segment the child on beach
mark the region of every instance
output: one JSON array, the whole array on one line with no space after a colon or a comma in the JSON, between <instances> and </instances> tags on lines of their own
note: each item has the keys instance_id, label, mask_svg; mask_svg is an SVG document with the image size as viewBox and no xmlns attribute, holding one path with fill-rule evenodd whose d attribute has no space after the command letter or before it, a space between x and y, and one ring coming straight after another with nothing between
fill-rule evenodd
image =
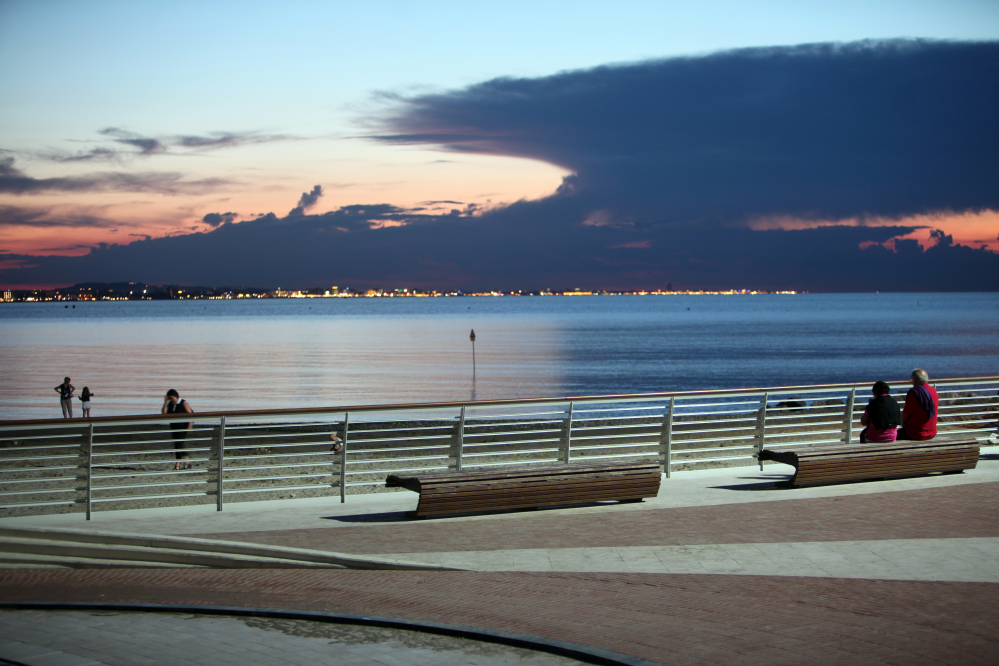
<instances>
[{"instance_id":1,"label":"child on beach","mask_svg":"<svg viewBox=\"0 0 999 666\"><path fill-rule=\"evenodd\" d=\"M80 399L82 403L81 407L82 409L82 418L90 418L91 403L91 399L95 394L91 393L88 387L84 387L81 394Z\"/></svg>"}]
</instances>

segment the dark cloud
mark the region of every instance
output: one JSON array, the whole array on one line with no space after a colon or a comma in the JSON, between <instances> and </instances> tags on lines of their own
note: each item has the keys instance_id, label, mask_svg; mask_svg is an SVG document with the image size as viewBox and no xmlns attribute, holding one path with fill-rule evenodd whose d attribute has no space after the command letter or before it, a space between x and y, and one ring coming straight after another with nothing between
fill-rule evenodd
<instances>
[{"instance_id":1,"label":"dark cloud","mask_svg":"<svg viewBox=\"0 0 999 666\"><path fill-rule=\"evenodd\" d=\"M301 216L307 210L315 205L323 194L323 190L321 185L315 185L311 192L303 193L296 207L289 212L289 216Z\"/></svg>"},{"instance_id":2,"label":"dark cloud","mask_svg":"<svg viewBox=\"0 0 999 666\"><path fill-rule=\"evenodd\" d=\"M187 135L171 137L169 143L178 147L203 150L227 148L280 141L295 140L293 136L276 134L266 134L258 132L210 132L207 136Z\"/></svg>"},{"instance_id":3,"label":"dark cloud","mask_svg":"<svg viewBox=\"0 0 999 666\"><path fill-rule=\"evenodd\" d=\"M128 148L100 146L71 153L55 150L40 151L32 154L43 159L61 163L105 162L121 162L138 157L148 157L167 154L190 154L213 150L280 141L297 140L294 136L256 132L210 132L205 135L178 135L155 137L147 136L117 127L109 127L98 131L99 135L109 138L115 143Z\"/></svg>"},{"instance_id":4,"label":"dark cloud","mask_svg":"<svg viewBox=\"0 0 999 666\"><path fill-rule=\"evenodd\" d=\"M167 148L160 140L150 137L145 137L130 131L114 127L111 127L98 131L98 134L110 137L117 143L137 148L140 154L146 156L165 152Z\"/></svg>"},{"instance_id":5,"label":"dark cloud","mask_svg":"<svg viewBox=\"0 0 999 666\"><path fill-rule=\"evenodd\" d=\"M48 192L148 192L164 194L198 194L211 191L223 186L232 184L228 180L216 178L193 180L185 180L182 174L171 172L152 172L136 173L104 172L78 176L47 178L40 179L28 176L14 166L14 157L0 158L0 193L21 195Z\"/></svg>"},{"instance_id":6,"label":"dark cloud","mask_svg":"<svg viewBox=\"0 0 999 666\"><path fill-rule=\"evenodd\" d=\"M224 213L207 213L202 219L203 222L214 228L224 223L226 224L231 223L240 215L238 213L230 212Z\"/></svg>"},{"instance_id":7,"label":"dark cloud","mask_svg":"<svg viewBox=\"0 0 999 666\"><path fill-rule=\"evenodd\" d=\"M55 153L52 152L41 155L49 160L63 163L84 162L117 162L121 161L122 155L122 151L101 147L97 147L84 151L79 151L73 154Z\"/></svg>"},{"instance_id":8,"label":"dark cloud","mask_svg":"<svg viewBox=\"0 0 999 666\"><path fill-rule=\"evenodd\" d=\"M585 211L605 210L612 217L659 221L741 222L752 217L778 214L831 219L870 215L894 217L929 211L999 208L999 137L994 114L999 105L999 43L891 41L750 49L564 73L540 79L497 79L455 92L404 98L376 140L397 144L437 144L449 150L529 158L548 162L573 171L558 194Z\"/></svg>"},{"instance_id":9,"label":"dark cloud","mask_svg":"<svg viewBox=\"0 0 999 666\"><path fill-rule=\"evenodd\" d=\"M636 228L581 226L577 219L560 217L556 201L522 202L478 217L418 214L390 205L352 205L325 214L278 217L272 214L235 224L221 225L208 233L182 234L124 245L106 245L80 257L0 256L6 266L25 265L0 271L0 285L136 280L207 285L240 282L287 287L338 284L353 288L396 287L485 289L590 288L623 289L663 287L668 281L680 288L726 288L793 289L817 291L999 291L999 254L943 242L924 250L915 241L891 240L910 233L914 227L833 226L801 231L755 231L742 227L724 229L662 223Z\"/></svg>"},{"instance_id":10,"label":"dark cloud","mask_svg":"<svg viewBox=\"0 0 999 666\"><path fill-rule=\"evenodd\" d=\"M56 228L60 227L85 228L97 228L106 229L119 226L121 222L83 213L54 213L50 208L34 208L5 205L0 205L0 228L23 226L38 228Z\"/></svg>"}]
</instances>

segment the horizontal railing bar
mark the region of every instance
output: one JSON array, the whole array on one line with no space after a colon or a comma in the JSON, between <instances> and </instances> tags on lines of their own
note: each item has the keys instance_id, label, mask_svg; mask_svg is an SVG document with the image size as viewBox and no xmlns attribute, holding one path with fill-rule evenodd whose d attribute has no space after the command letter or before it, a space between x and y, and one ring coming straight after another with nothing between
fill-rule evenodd
<instances>
[{"instance_id":1,"label":"horizontal railing bar","mask_svg":"<svg viewBox=\"0 0 999 666\"><path fill-rule=\"evenodd\" d=\"M352 455L364 453L377 453L400 452L418 450L433 450L446 449L451 446L447 444L443 445L429 446L421 445L409 447L387 448L377 448L367 449L359 448L356 441L352 439L349 453Z\"/></svg>"},{"instance_id":2,"label":"horizontal railing bar","mask_svg":"<svg viewBox=\"0 0 999 666\"><path fill-rule=\"evenodd\" d=\"M594 439L623 439L627 438L636 439L653 439L659 442L659 433L650 433L643 435L640 434L627 432L622 435L584 435L580 437L575 436L577 431L573 430L572 435L572 441L588 441Z\"/></svg>"},{"instance_id":3,"label":"horizontal railing bar","mask_svg":"<svg viewBox=\"0 0 999 666\"><path fill-rule=\"evenodd\" d=\"M4 481L3 485L21 484L30 483L39 483L64 482L68 481L79 482L79 478L75 476L65 476L61 477L48 477L28 479L17 479Z\"/></svg>"},{"instance_id":4,"label":"horizontal railing bar","mask_svg":"<svg viewBox=\"0 0 999 666\"><path fill-rule=\"evenodd\" d=\"M184 469L182 470L166 470L151 472L133 472L117 474L94 474L91 479L132 478L130 477L152 476L181 475L186 474L204 474L209 471L213 472L216 470L196 469ZM184 462L203 462L199 460L187 460ZM159 485L157 484L146 484L149 485Z\"/></svg>"},{"instance_id":5,"label":"horizontal railing bar","mask_svg":"<svg viewBox=\"0 0 999 666\"><path fill-rule=\"evenodd\" d=\"M241 494L265 492L284 492L292 490L333 489L340 487L334 484L311 484L309 485L272 487L262 488L238 489L225 489L225 494Z\"/></svg>"},{"instance_id":6,"label":"horizontal railing bar","mask_svg":"<svg viewBox=\"0 0 999 666\"><path fill-rule=\"evenodd\" d=\"M104 502L133 501L152 499L166 499L186 497L200 497L214 494L214 491L204 491L206 492L184 493L171 493L147 495L129 495L98 498L95 497L91 499L92 503Z\"/></svg>"},{"instance_id":7,"label":"horizontal railing bar","mask_svg":"<svg viewBox=\"0 0 999 666\"><path fill-rule=\"evenodd\" d=\"M605 425L607 421L624 420L624 418L620 419L609 418L597 421L593 421L586 419L573 419L573 430L607 430L630 429L660 429L662 424L661 418L649 422L639 423L634 423L628 422ZM635 420L628 418L629 421Z\"/></svg>"},{"instance_id":8,"label":"horizontal railing bar","mask_svg":"<svg viewBox=\"0 0 999 666\"><path fill-rule=\"evenodd\" d=\"M590 455L580 456L573 461L575 462L583 462L589 460L613 458L623 458L646 457L657 457L658 453L637 453L633 454L625 454L603 455Z\"/></svg>"},{"instance_id":9,"label":"horizontal railing bar","mask_svg":"<svg viewBox=\"0 0 999 666\"><path fill-rule=\"evenodd\" d=\"M476 464L463 465L463 468L475 468L499 466L520 465L524 465L524 461L515 461L511 462L478 463ZM531 461L534 463L541 463L558 462L558 458L553 458L551 459L544 459Z\"/></svg>"},{"instance_id":10,"label":"horizontal railing bar","mask_svg":"<svg viewBox=\"0 0 999 666\"><path fill-rule=\"evenodd\" d=\"M657 441L653 443L641 444L612 444L600 446L571 446L569 450L573 451L596 450L627 448L651 447L659 445Z\"/></svg>"},{"instance_id":11,"label":"horizontal railing bar","mask_svg":"<svg viewBox=\"0 0 999 666\"><path fill-rule=\"evenodd\" d=\"M381 470L377 472L380 474L394 474L404 472L431 471L434 470L446 470L450 468L447 466L428 466L424 467ZM358 472L347 472L348 475L360 475L374 472L356 471ZM385 483L383 481L376 483Z\"/></svg>"},{"instance_id":12,"label":"horizontal railing bar","mask_svg":"<svg viewBox=\"0 0 999 666\"><path fill-rule=\"evenodd\" d=\"M0 510L7 509L14 509L22 507L49 506L54 506L58 505L63 506L69 506L77 504L79 503L74 500L68 501L52 500L54 501L32 502L14 503L0 504Z\"/></svg>"},{"instance_id":13,"label":"horizontal railing bar","mask_svg":"<svg viewBox=\"0 0 999 666\"><path fill-rule=\"evenodd\" d=\"M4 452L13 451L49 450L71 448L78 448L82 445L79 443L56 444L39 446L21 446L19 445L0 449L0 453Z\"/></svg>"},{"instance_id":14,"label":"horizontal railing bar","mask_svg":"<svg viewBox=\"0 0 999 666\"><path fill-rule=\"evenodd\" d=\"M30 462L44 460L46 460L80 459L81 453L70 455L48 456L17 457L19 458L0 458L0 463L13 462Z\"/></svg>"},{"instance_id":15,"label":"horizontal railing bar","mask_svg":"<svg viewBox=\"0 0 999 666\"><path fill-rule=\"evenodd\" d=\"M702 438L680 439L674 439L674 445L681 444L694 444L702 442L711 442L736 441L750 439L754 439L754 435L746 435L744 436L730 436L722 437Z\"/></svg>"},{"instance_id":16,"label":"horizontal railing bar","mask_svg":"<svg viewBox=\"0 0 999 666\"><path fill-rule=\"evenodd\" d=\"M732 456L728 457L712 458L706 459L684 460L675 460L671 461L671 466L682 464L698 464L710 462L722 462L736 460L756 459L756 456Z\"/></svg>"},{"instance_id":17,"label":"horizontal railing bar","mask_svg":"<svg viewBox=\"0 0 999 666\"><path fill-rule=\"evenodd\" d=\"M574 415L584 413L624 412L627 411L649 411L654 410L664 412L667 408L667 404L663 404L659 405L654 405L638 407L625 407L581 409L577 410L574 409Z\"/></svg>"},{"instance_id":18,"label":"horizontal railing bar","mask_svg":"<svg viewBox=\"0 0 999 666\"><path fill-rule=\"evenodd\" d=\"M368 443L394 442L399 441L421 441L432 440L449 439L453 436L451 434L439 435L422 435L418 437L405 437L383 438L370 438L356 437L356 433L352 432L350 437L352 442L361 444Z\"/></svg>"},{"instance_id":19,"label":"horizontal railing bar","mask_svg":"<svg viewBox=\"0 0 999 666\"><path fill-rule=\"evenodd\" d=\"M679 412L684 409L689 409L709 407L730 407L751 406L758 408L762 402L758 400L730 402L700 403L681 403L679 397L675 403L675 409ZM732 410L737 412L742 411L746 411L744 408L739 410Z\"/></svg>"},{"instance_id":20,"label":"horizontal railing bar","mask_svg":"<svg viewBox=\"0 0 999 666\"><path fill-rule=\"evenodd\" d=\"M91 458L101 458L142 456L180 452L186 453L191 452L202 452L211 451L212 447L186 447L179 449L174 448L168 449L158 449L147 451L128 451L101 453L93 453Z\"/></svg>"},{"instance_id":21,"label":"horizontal railing bar","mask_svg":"<svg viewBox=\"0 0 999 666\"><path fill-rule=\"evenodd\" d=\"M333 471L328 473L318 473L291 475L279 475L260 477L236 478L223 478L223 483L240 483L244 482L248 483L253 482L305 478L332 477L336 475Z\"/></svg>"},{"instance_id":22,"label":"horizontal railing bar","mask_svg":"<svg viewBox=\"0 0 999 666\"><path fill-rule=\"evenodd\" d=\"M171 438L165 438L153 440L94 443L93 448L117 446L147 446L153 444L165 444L179 441L184 442L211 442L216 439L213 437L186 437L182 439Z\"/></svg>"},{"instance_id":23,"label":"horizontal railing bar","mask_svg":"<svg viewBox=\"0 0 999 666\"><path fill-rule=\"evenodd\" d=\"M837 389L869 388L868 383L844 383L836 384L734 389L681 391L640 394L598 395L539 398L527 400L507 399L477 401L339 406L274 410L255 410L201 413L172 416L157 414L122 417L110 416L87 419L84 423L99 425L103 423L137 424L152 422L199 422L216 420L222 416L229 418L252 417L267 417L327 414L341 414L348 411L359 415L368 412L400 412L425 411L449 409L515 406L528 406L572 403L588 404L604 402L608 404L662 400L672 397L735 397L739 396L811 391L816 393ZM0 420L0 430L17 428L67 427L60 419ZM936 387L999 384L999 375L974 378L946 378L930 382ZM895 384L906 384L909 380L897 380ZM74 424L78 429L84 426Z\"/></svg>"},{"instance_id":24,"label":"horizontal railing bar","mask_svg":"<svg viewBox=\"0 0 999 666\"><path fill-rule=\"evenodd\" d=\"M560 431L560 428L545 428L547 429L528 430L494 431L473 433L466 430L464 433L464 438L475 437L497 437L507 435L523 435L546 434Z\"/></svg>"},{"instance_id":25,"label":"horizontal railing bar","mask_svg":"<svg viewBox=\"0 0 999 666\"><path fill-rule=\"evenodd\" d=\"M472 453L463 454L463 458L473 458L486 457L507 456L516 455L521 456L539 453L559 452L559 449L555 448L553 449L542 449L504 452Z\"/></svg>"},{"instance_id":26,"label":"horizontal railing bar","mask_svg":"<svg viewBox=\"0 0 999 666\"><path fill-rule=\"evenodd\" d=\"M712 452L735 450L755 449L756 445L741 445L739 446L713 447L696 449L673 449L672 454L674 456L684 454Z\"/></svg>"},{"instance_id":27,"label":"horizontal railing bar","mask_svg":"<svg viewBox=\"0 0 999 666\"><path fill-rule=\"evenodd\" d=\"M172 429L168 428L168 424L154 424L158 427L143 430L129 431L117 431L101 432L95 428L94 438L118 438L128 435L160 435L166 432L171 432L177 430L181 430L184 428ZM189 432L209 433L213 431L213 428L203 427L185 429ZM104 444L107 442L99 442L95 441L93 445Z\"/></svg>"},{"instance_id":28,"label":"horizontal railing bar","mask_svg":"<svg viewBox=\"0 0 999 666\"><path fill-rule=\"evenodd\" d=\"M72 489L53 489L39 490L17 491L0 491L0 497L11 495L32 495L41 494L58 493L79 492L83 489L77 488Z\"/></svg>"},{"instance_id":29,"label":"horizontal railing bar","mask_svg":"<svg viewBox=\"0 0 999 666\"><path fill-rule=\"evenodd\" d=\"M752 426L731 427L721 428L687 429L679 430L681 429L674 428L673 433L674 436L681 435L689 435L711 433L719 433L743 431L755 432L755 421Z\"/></svg>"},{"instance_id":30,"label":"horizontal railing bar","mask_svg":"<svg viewBox=\"0 0 999 666\"><path fill-rule=\"evenodd\" d=\"M81 469L81 465L47 466L16 468L0 468L0 474L15 473L24 473L59 470L77 470Z\"/></svg>"},{"instance_id":31,"label":"horizontal railing bar","mask_svg":"<svg viewBox=\"0 0 999 666\"><path fill-rule=\"evenodd\" d=\"M229 455L227 450L225 457L226 461L235 460L251 460L265 458L271 459L274 458L298 458L307 456L312 457L318 457L322 456L329 457L341 455L339 453L329 450L321 452L309 453L295 453L277 454L265 453L245 456Z\"/></svg>"},{"instance_id":32,"label":"horizontal railing bar","mask_svg":"<svg viewBox=\"0 0 999 666\"><path fill-rule=\"evenodd\" d=\"M416 457L395 458L383 459L364 459L348 458L348 469L351 465L360 464L379 464L388 462L405 461L432 460L446 460L450 456L420 456ZM352 451L351 454L356 454L356 451Z\"/></svg>"},{"instance_id":33,"label":"horizontal railing bar","mask_svg":"<svg viewBox=\"0 0 999 666\"><path fill-rule=\"evenodd\" d=\"M202 484L207 483L203 480L191 481L159 482L152 484L128 484L100 486L92 485L92 492L107 491L112 491L125 489L146 488L168 487L179 486L188 486L196 484Z\"/></svg>"}]
</instances>

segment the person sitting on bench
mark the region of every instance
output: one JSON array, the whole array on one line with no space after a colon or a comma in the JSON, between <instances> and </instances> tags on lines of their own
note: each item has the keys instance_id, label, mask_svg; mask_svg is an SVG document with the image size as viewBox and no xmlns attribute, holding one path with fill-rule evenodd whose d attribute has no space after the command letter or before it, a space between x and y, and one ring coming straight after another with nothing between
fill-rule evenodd
<instances>
[{"instance_id":1,"label":"person sitting on bench","mask_svg":"<svg viewBox=\"0 0 999 666\"><path fill-rule=\"evenodd\" d=\"M879 443L896 441L897 428L902 422L901 412L897 403L890 395L890 387L885 381L879 381L874 384L872 391L874 398L870 400L861 418L861 424L867 426L860 432L860 443Z\"/></svg>"},{"instance_id":2,"label":"person sitting on bench","mask_svg":"<svg viewBox=\"0 0 999 666\"><path fill-rule=\"evenodd\" d=\"M908 391L902 412L901 423L902 427L897 434L897 440L925 441L934 438L937 433L937 421L939 404L938 395L935 389L928 384L928 375L924 369L917 369L912 372L911 379L913 388Z\"/></svg>"}]
</instances>

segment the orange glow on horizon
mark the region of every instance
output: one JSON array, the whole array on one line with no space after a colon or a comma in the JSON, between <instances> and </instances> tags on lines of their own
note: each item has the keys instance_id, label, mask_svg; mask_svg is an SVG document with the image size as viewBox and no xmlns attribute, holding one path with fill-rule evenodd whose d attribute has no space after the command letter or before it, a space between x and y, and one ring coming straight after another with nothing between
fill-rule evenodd
<instances>
[{"instance_id":1,"label":"orange glow on horizon","mask_svg":"<svg viewBox=\"0 0 999 666\"><path fill-rule=\"evenodd\" d=\"M832 226L861 226L876 227L893 226L918 227L912 233L899 236L886 242L887 247L893 247L895 240L916 239L924 250L937 244L937 239L932 236L932 230L938 230L953 237L954 243L978 249L983 247L993 252L999 252L999 211L987 210L978 212L952 213L930 213L901 218L869 218L865 219L851 218L840 220L806 220L798 218L777 216L751 220L747 226L754 230L801 230ZM870 241L861 243L861 249L876 243Z\"/></svg>"}]
</instances>

